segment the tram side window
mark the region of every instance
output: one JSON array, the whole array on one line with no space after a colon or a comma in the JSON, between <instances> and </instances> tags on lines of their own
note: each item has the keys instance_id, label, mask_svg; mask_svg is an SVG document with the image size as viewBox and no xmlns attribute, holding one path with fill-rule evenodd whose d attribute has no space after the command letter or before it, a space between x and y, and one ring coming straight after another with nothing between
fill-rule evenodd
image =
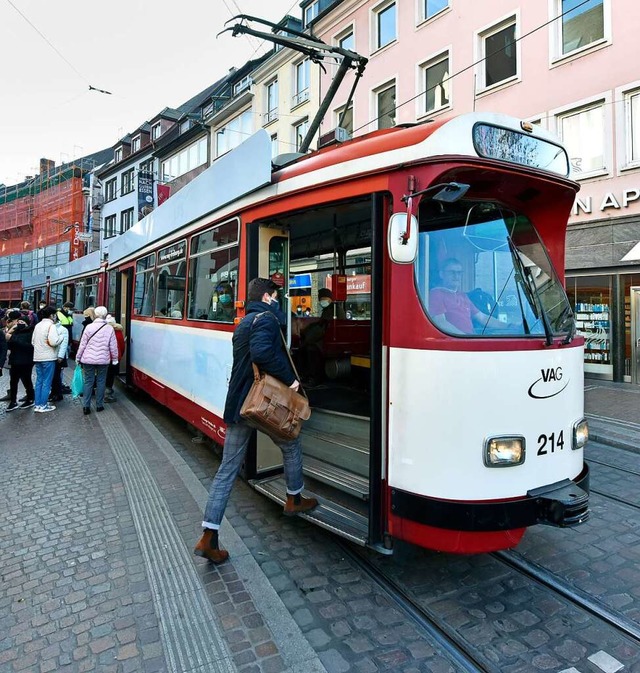
<instances>
[{"instance_id":1,"label":"tram side window","mask_svg":"<svg viewBox=\"0 0 640 673\"><path fill-rule=\"evenodd\" d=\"M155 309L155 313L156 317L165 317L175 319L181 319L183 316L186 278L186 263L183 259L182 261L165 265L159 268L157 272L157 283Z\"/></svg>"},{"instance_id":2,"label":"tram side window","mask_svg":"<svg viewBox=\"0 0 640 673\"><path fill-rule=\"evenodd\" d=\"M143 316L153 316L154 281L155 253L138 261L136 265L136 270L134 296L134 315Z\"/></svg>"},{"instance_id":3,"label":"tram side window","mask_svg":"<svg viewBox=\"0 0 640 673\"><path fill-rule=\"evenodd\" d=\"M91 306L95 307L95 303L97 287L97 279L94 277L83 279L75 282L75 308L80 311L83 311Z\"/></svg>"},{"instance_id":4,"label":"tram side window","mask_svg":"<svg viewBox=\"0 0 640 673\"><path fill-rule=\"evenodd\" d=\"M188 318L195 320L203 320L226 323L233 323L236 315L235 303L237 296L238 261L239 251L237 243L238 237L238 221L234 220L192 238L189 277L189 299Z\"/></svg>"},{"instance_id":5,"label":"tram side window","mask_svg":"<svg viewBox=\"0 0 640 673\"><path fill-rule=\"evenodd\" d=\"M62 306L63 300L63 284L55 284L50 286L50 305L58 308Z\"/></svg>"}]
</instances>

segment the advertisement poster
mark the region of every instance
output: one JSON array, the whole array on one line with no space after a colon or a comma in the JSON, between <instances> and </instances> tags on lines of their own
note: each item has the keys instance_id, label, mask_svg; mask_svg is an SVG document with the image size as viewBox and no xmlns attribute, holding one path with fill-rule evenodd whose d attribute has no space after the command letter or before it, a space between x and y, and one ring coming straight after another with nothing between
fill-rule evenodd
<instances>
[{"instance_id":1,"label":"advertisement poster","mask_svg":"<svg viewBox=\"0 0 640 673\"><path fill-rule=\"evenodd\" d=\"M138 221L150 213L154 209L153 188L153 173L145 171L139 171L138 176Z\"/></svg>"}]
</instances>

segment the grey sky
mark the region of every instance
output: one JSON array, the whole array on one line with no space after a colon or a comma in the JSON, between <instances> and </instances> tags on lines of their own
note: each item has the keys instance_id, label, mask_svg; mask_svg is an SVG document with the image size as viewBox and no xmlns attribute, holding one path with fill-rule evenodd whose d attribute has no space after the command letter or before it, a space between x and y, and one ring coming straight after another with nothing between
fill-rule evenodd
<instances>
[{"instance_id":1,"label":"grey sky","mask_svg":"<svg viewBox=\"0 0 640 673\"><path fill-rule=\"evenodd\" d=\"M61 163L107 147L167 106L175 107L211 84L229 69L266 50L266 44L247 36L232 37L229 32L216 39L224 24L233 14L242 13L258 16L277 22L287 13L300 17L299 0L188 0L184 3L164 0L109 0L103 3L92 3L85 0L10 0L13 4L35 25L80 74L76 73L18 13L7 0L0 0L0 61L3 67L0 113L0 183L14 184L37 172L40 156ZM89 90L89 85L112 92L108 96Z\"/></svg>"}]
</instances>

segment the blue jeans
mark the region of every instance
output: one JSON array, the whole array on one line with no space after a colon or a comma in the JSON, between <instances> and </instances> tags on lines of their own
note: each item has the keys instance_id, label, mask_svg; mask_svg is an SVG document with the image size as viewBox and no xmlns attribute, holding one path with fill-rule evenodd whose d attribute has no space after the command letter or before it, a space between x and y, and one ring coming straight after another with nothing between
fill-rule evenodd
<instances>
[{"instance_id":1,"label":"blue jeans","mask_svg":"<svg viewBox=\"0 0 640 673\"><path fill-rule=\"evenodd\" d=\"M41 362L35 362L36 375L35 396L35 407L42 407L47 406L50 393L53 376L55 368L55 361L45 361Z\"/></svg>"},{"instance_id":2,"label":"blue jeans","mask_svg":"<svg viewBox=\"0 0 640 673\"><path fill-rule=\"evenodd\" d=\"M83 364L83 375L84 379L83 398L83 407L88 408L90 406L94 382L94 379L96 383L96 407L103 407L107 372L109 364L99 365Z\"/></svg>"},{"instance_id":3,"label":"blue jeans","mask_svg":"<svg viewBox=\"0 0 640 673\"><path fill-rule=\"evenodd\" d=\"M227 424L222 460L211 486L205 510L203 528L219 529L233 484L238 474L244 459L247 447L252 435L256 431L244 422ZM273 441L279 446L283 454L284 473L288 494L294 495L303 491L302 454L300 440L298 438L290 442Z\"/></svg>"}]
</instances>

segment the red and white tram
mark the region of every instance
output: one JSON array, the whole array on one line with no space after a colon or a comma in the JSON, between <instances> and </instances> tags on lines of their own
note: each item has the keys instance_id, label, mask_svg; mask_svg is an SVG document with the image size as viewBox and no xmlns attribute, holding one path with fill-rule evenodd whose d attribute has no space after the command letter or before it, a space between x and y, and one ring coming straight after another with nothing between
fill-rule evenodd
<instances>
[{"instance_id":1,"label":"red and white tram","mask_svg":"<svg viewBox=\"0 0 640 673\"><path fill-rule=\"evenodd\" d=\"M574 526L588 517L588 471L582 450L588 435L583 413L583 341L574 335L574 318L563 288L565 228L577 187L570 179L566 150L546 131L503 115L473 114L448 120L380 131L298 158L280 167L271 163L269 136L262 130L220 160L109 246L109 270L114 304L110 309L125 320L129 335L128 380L220 443L225 435L222 413L231 366L233 325L242 317L248 280L268 275L282 285L281 306L288 311L291 349L310 385L307 390L314 411L302 434L307 489L315 493L322 504L307 518L352 540L385 551L396 538L445 552L476 553L515 546L533 523ZM245 476L255 488L280 503L286 498L279 451L260 432L245 464ZM304 289L312 316L291 309L296 287ZM326 288L332 291L334 304L326 305Z\"/></svg>"}]
</instances>

